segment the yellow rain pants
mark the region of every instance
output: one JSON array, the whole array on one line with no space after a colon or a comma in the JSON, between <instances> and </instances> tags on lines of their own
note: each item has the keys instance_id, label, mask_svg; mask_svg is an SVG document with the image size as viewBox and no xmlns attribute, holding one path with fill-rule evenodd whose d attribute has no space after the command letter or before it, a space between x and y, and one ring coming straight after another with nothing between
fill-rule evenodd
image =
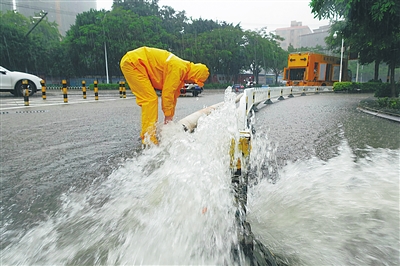
<instances>
[{"instance_id":1,"label":"yellow rain pants","mask_svg":"<svg viewBox=\"0 0 400 266\"><path fill-rule=\"evenodd\" d=\"M156 136L156 125L158 117L158 97L154 89L156 88L162 90L162 109L165 116L174 116L175 108L180 93L180 89L184 86L184 81L192 81L202 85L207 79L209 74L208 69L204 64L195 64L191 62L183 60L167 51L155 48L142 47L131 51L127 52L121 60L120 65L123 74L132 92L136 97L136 102L142 109L142 125L141 136L143 144L148 144L147 135L150 141L156 144L158 143Z\"/></svg>"}]
</instances>

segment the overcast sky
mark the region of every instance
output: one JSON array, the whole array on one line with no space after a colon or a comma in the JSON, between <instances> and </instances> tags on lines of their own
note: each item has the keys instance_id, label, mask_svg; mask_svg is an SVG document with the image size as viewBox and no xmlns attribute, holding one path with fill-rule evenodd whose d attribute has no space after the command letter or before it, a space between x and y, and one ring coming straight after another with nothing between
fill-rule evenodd
<instances>
[{"instance_id":1,"label":"overcast sky","mask_svg":"<svg viewBox=\"0 0 400 266\"><path fill-rule=\"evenodd\" d=\"M310 0L159 0L158 6L169 6L175 9L175 11L181 11L185 10L187 17L208 19L228 22L235 25L240 23L243 29L248 30L255 30L263 27L267 27L267 31L272 31L278 28L289 27L292 20L301 21L304 26L309 26L311 30L318 28L319 26L328 25L329 21L326 20L322 21L313 18L309 4ZM103 8L107 10L111 8L112 0L97 0L98 5L98 9Z\"/></svg>"}]
</instances>

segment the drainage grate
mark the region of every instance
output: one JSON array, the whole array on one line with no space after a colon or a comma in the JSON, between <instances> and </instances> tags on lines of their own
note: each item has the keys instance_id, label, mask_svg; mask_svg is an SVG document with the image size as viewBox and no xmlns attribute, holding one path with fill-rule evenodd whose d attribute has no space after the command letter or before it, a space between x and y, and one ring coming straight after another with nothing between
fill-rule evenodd
<instances>
[{"instance_id":1,"label":"drainage grate","mask_svg":"<svg viewBox=\"0 0 400 266\"><path fill-rule=\"evenodd\" d=\"M17 114L30 113L39 113L48 112L48 110L33 110L31 111L16 111Z\"/></svg>"}]
</instances>

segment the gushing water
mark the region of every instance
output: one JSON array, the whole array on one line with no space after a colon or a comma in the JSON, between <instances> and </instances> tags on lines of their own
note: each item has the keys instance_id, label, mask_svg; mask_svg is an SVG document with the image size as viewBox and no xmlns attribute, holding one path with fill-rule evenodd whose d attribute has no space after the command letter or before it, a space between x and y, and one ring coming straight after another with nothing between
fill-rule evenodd
<instances>
[{"instance_id":1,"label":"gushing water","mask_svg":"<svg viewBox=\"0 0 400 266\"><path fill-rule=\"evenodd\" d=\"M83 193L70 192L62 195L62 205L56 214L28 231L20 231L1 252L1 265L189 265L247 265L243 257L238 261L232 258L232 245L239 250L232 192L229 151L232 137L237 138L238 131L236 127L234 95L226 92L225 104L210 115L200 119L196 130L193 134L184 133L180 125L167 125L162 128L160 145L140 152L132 158L128 159L104 181L99 178ZM250 163L252 180L248 197L248 220L252 226L253 233L284 263L290 265L399 265L399 150L379 149L368 148L364 153L368 157L356 158L343 135L338 154L327 161L314 158L290 162L281 169L277 169L274 159L276 145L260 134L253 139Z\"/></svg>"},{"instance_id":2,"label":"gushing water","mask_svg":"<svg viewBox=\"0 0 400 266\"><path fill-rule=\"evenodd\" d=\"M92 186L84 193L66 193L62 195L62 207L55 216L13 240L11 244L2 251L2 265L59 265L63 264L74 265L122 265L187 264L208 265L225 264L232 265L231 247L237 245L237 238L231 180L229 150L232 137L237 133L235 117L231 115L235 109L234 96L227 92L225 105L205 118L200 119L196 131L191 134L184 132L180 125L167 125L162 128L160 145L143 151L135 157L128 160L103 182L93 182Z\"/></svg>"},{"instance_id":3,"label":"gushing water","mask_svg":"<svg viewBox=\"0 0 400 266\"><path fill-rule=\"evenodd\" d=\"M368 157L357 159L345 140L343 140L337 156L327 161L323 161L317 158L290 163L279 171L279 177L274 186L265 178L257 185L252 187L249 192L249 209L248 218L253 230L254 234L262 239L278 257L290 265L399 265L400 261L399 252L400 248L399 205L399 150L377 149L367 148Z\"/></svg>"}]
</instances>

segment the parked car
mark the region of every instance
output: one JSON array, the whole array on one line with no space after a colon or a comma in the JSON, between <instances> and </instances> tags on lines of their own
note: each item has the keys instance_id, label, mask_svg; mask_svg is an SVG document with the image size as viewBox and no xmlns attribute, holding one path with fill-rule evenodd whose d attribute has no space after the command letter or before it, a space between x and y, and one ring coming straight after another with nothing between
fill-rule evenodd
<instances>
[{"instance_id":1,"label":"parked car","mask_svg":"<svg viewBox=\"0 0 400 266\"><path fill-rule=\"evenodd\" d=\"M23 86L22 81L27 79L28 83L28 88L30 96L37 92L41 87L41 83L40 83L42 79L34 75L26 73L14 71L11 71L5 68L0 66L0 91L10 92L16 96L23 96Z\"/></svg>"},{"instance_id":2,"label":"parked car","mask_svg":"<svg viewBox=\"0 0 400 266\"><path fill-rule=\"evenodd\" d=\"M232 87L232 91L235 92L242 92L244 90L244 86L240 84L234 84Z\"/></svg>"},{"instance_id":3,"label":"parked car","mask_svg":"<svg viewBox=\"0 0 400 266\"><path fill-rule=\"evenodd\" d=\"M196 97L203 92L203 88L196 84L185 84L183 88L180 91L182 96L188 93L192 93L193 96Z\"/></svg>"}]
</instances>

